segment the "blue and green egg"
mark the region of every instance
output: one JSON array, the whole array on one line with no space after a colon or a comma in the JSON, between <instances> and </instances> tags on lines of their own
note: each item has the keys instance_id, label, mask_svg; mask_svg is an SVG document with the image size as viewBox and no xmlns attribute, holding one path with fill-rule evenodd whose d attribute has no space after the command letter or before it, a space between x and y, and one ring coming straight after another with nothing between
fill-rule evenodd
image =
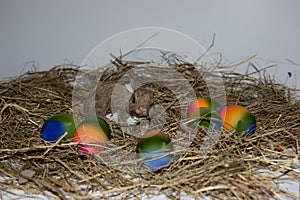
<instances>
[{"instance_id":1,"label":"blue and green egg","mask_svg":"<svg viewBox=\"0 0 300 200\"><path fill-rule=\"evenodd\" d=\"M143 165L147 168L153 172L157 172L168 166L171 163L172 159L172 155L170 154L173 150L173 147L170 138L165 134L159 130L153 130L146 132L139 140L137 146L137 157L145 159L144 161L143 159Z\"/></svg>"},{"instance_id":2,"label":"blue and green egg","mask_svg":"<svg viewBox=\"0 0 300 200\"><path fill-rule=\"evenodd\" d=\"M79 122L79 120L69 114L56 114L49 118L44 124L41 130L41 136L45 141L54 142L56 141L63 135L67 132L67 135L62 139L65 141L72 140L73 137L76 129L76 126Z\"/></svg>"}]
</instances>

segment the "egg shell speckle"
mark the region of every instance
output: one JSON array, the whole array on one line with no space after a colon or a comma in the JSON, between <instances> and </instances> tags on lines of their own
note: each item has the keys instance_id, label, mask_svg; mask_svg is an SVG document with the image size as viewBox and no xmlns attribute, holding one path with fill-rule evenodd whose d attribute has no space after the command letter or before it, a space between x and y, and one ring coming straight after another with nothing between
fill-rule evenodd
<instances>
[{"instance_id":1,"label":"egg shell speckle","mask_svg":"<svg viewBox=\"0 0 300 200\"><path fill-rule=\"evenodd\" d=\"M152 130L145 133L142 138L139 139L137 147L137 154L138 158L143 158L147 159L144 162L144 166L151 170L153 172L157 172L164 168L164 167L168 166L172 159L172 155L166 155L166 153L170 152L174 149L173 148L171 141L167 135L158 130Z\"/></svg>"},{"instance_id":2,"label":"egg shell speckle","mask_svg":"<svg viewBox=\"0 0 300 200\"><path fill-rule=\"evenodd\" d=\"M225 106L219 113L223 121L223 127L230 132L235 131L236 134L242 134L243 132L243 136L248 136L252 135L255 131L256 127L256 121L254 116L245 108L241 106L237 105L228 105L230 106Z\"/></svg>"},{"instance_id":3,"label":"egg shell speckle","mask_svg":"<svg viewBox=\"0 0 300 200\"><path fill-rule=\"evenodd\" d=\"M54 115L45 122L41 130L41 136L45 141L54 142L58 140L61 136L67 132L68 132L66 136L63 139L64 141L73 139L74 133L76 129L76 125L79 124L79 120L71 115L70 114L66 114L60 113L62 114L58 114Z\"/></svg>"}]
</instances>

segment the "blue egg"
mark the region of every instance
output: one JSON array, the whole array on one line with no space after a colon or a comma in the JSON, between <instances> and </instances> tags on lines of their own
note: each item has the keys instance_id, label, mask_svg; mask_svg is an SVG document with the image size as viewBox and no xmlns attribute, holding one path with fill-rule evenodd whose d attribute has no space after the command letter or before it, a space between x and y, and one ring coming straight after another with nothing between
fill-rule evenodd
<instances>
[{"instance_id":1,"label":"blue egg","mask_svg":"<svg viewBox=\"0 0 300 200\"><path fill-rule=\"evenodd\" d=\"M144 166L153 172L157 172L164 168L168 166L172 160L172 155L169 153L174 150L173 149L171 141L167 135L158 130L151 130L144 134L142 138L139 139L137 147L137 154L138 158L143 158L145 159L143 163Z\"/></svg>"},{"instance_id":2,"label":"blue egg","mask_svg":"<svg viewBox=\"0 0 300 200\"><path fill-rule=\"evenodd\" d=\"M71 140L73 137L76 129L76 125L80 122L70 114L56 114L47 120L44 124L41 130L41 136L45 141L54 142L58 140L61 136L67 132L67 134L64 138L64 140Z\"/></svg>"}]
</instances>

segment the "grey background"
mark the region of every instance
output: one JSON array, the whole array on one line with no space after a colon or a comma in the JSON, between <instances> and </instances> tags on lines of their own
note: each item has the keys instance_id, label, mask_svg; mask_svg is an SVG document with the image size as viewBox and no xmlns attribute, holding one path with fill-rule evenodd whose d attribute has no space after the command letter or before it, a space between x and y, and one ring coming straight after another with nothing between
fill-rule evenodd
<instances>
[{"instance_id":1,"label":"grey background","mask_svg":"<svg viewBox=\"0 0 300 200\"><path fill-rule=\"evenodd\" d=\"M40 70L49 68L67 61L79 65L89 52L99 43L114 34L128 29L149 26L155 26L173 29L185 33L207 48L211 44L212 36L216 33L215 45L211 51L222 52L223 56L231 61L236 61L255 54L260 58L256 63L264 67L274 60L279 62L278 68L271 72L280 80L288 85L300 87L300 66L300 45L299 41L300 31L300 0L294 0L225 0L190 0L185 1L175 0L153 0L149 1L137 0L97 0L88 0L84 1L76 0L0 0L0 79L17 75L32 68L32 64ZM292 78L288 78L287 72L292 72ZM290 64L286 59L291 60L297 64Z\"/></svg>"}]
</instances>

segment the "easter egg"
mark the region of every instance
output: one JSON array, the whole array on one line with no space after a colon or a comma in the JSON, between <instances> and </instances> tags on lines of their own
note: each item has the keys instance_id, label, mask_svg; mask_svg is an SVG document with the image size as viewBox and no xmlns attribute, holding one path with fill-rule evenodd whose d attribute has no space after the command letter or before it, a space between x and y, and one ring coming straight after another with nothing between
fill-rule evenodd
<instances>
[{"instance_id":1,"label":"easter egg","mask_svg":"<svg viewBox=\"0 0 300 200\"><path fill-rule=\"evenodd\" d=\"M61 136L67 132L68 132L66 136L65 136L63 140L68 140L73 138L75 130L76 130L76 124L79 124L79 120L73 117L72 115L68 114L56 114L47 120L44 124L41 130L41 136L45 141L54 142L58 140Z\"/></svg>"},{"instance_id":2,"label":"easter egg","mask_svg":"<svg viewBox=\"0 0 300 200\"><path fill-rule=\"evenodd\" d=\"M234 132L239 135L241 134L244 136L248 136L253 134L256 128L256 121L254 116L245 108L241 106L237 105L228 105L230 106L225 106L219 113L223 121L223 127L230 132Z\"/></svg>"},{"instance_id":3,"label":"easter egg","mask_svg":"<svg viewBox=\"0 0 300 200\"><path fill-rule=\"evenodd\" d=\"M214 125L218 125L215 127L221 127L222 121L220 117L218 112L224 107L222 103L221 103L215 99L208 97L204 97L206 98L200 98L191 103L188 110L188 117L191 118L201 118L199 122L197 122L197 125L208 127L213 124ZM212 124L210 123L213 122Z\"/></svg>"},{"instance_id":4,"label":"easter egg","mask_svg":"<svg viewBox=\"0 0 300 200\"><path fill-rule=\"evenodd\" d=\"M199 98L192 102L190 106L189 105L188 113L188 117L190 117L190 118L198 116L198 111L196 111L200 108L211 108L216 111L217 111L221 110L224 106L222 103L217 100L213 98L207 97L202 97L204 98Z\"/></svg>"},{"instance_id":5,"label":"easter egg","mask_svg":"<svg viewBox=\"0 0 300 200\"><path fill-rule=\"evenodd\" d=\"M170 138L165 134L159 130L153 130L146 132L139 140L137 146L137 154L138 158L144 158L145 160L143 164L146 168L150 169L153 172L157 172L164 168L164 167L168 166L172 159L172 155L168 154L168 152L172 152L173 148Z\"/></svg>"},{"instance_id":6,"label":"easter egg","mask_svg":"<svg viewBox=\"0 0 300 200\"><path fill-rule=\"evenodd\" d=\"M99 153L105 148L100 144L107 141L111 139L111 131L109 127L109 126L104 119L100 118L91 118L84 121L79 125L74 134L74 142L76 142L87 143L87 144L83 144L83 146L79 147L79 151L83 152L89 155L93 155ZM90 143L94 144L92 145L88 145L88 143ZM96 145L98 144L99 146Z\"/></svg>"}]
</instances>

